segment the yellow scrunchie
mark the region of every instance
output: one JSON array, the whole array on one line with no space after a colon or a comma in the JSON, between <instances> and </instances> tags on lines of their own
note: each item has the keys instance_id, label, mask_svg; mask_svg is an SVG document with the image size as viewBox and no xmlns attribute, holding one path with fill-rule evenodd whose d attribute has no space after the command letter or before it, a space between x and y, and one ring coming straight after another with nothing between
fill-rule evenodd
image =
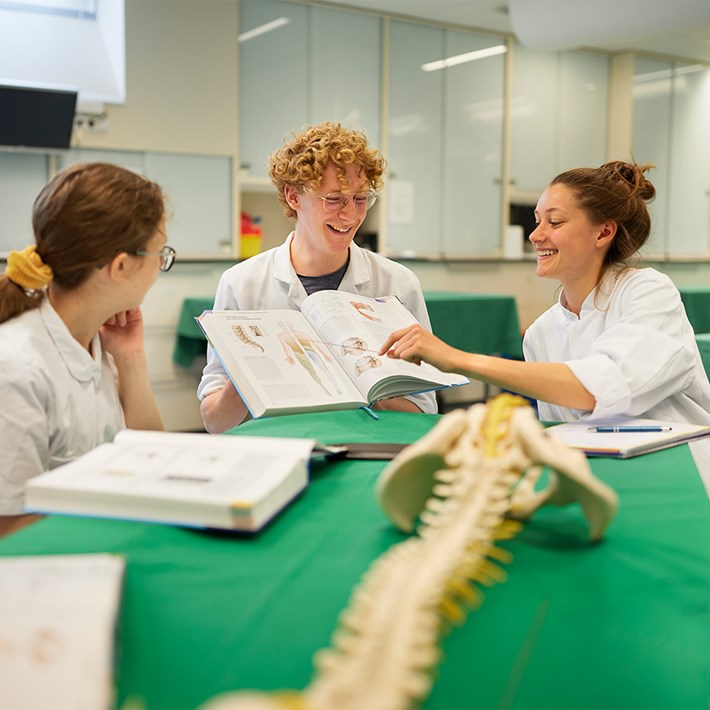
<instances>
[{"instance_id":1,"label":"yellow scrunchie","mask_svg":"<svg viewBox=\"0 0 710 710\"><path fill-rule=\"evenodd\" d=\"M44 264L34 245L26 248L19 252L13 251L8 254L6 272L7 278L22 288L36 290L44 288L53 278L53 272L50 266Z\"/></svg>"}]
</instances>

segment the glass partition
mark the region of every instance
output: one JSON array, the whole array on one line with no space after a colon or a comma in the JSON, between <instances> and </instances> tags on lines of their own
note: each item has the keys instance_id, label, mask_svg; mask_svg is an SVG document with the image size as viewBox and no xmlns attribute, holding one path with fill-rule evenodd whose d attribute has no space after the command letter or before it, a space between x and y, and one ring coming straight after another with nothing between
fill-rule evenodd
<instances>
[{"instance_id":1,"label":"glass partition","mask_svg":"<svg viewBox=\"0 0 710 710\"><path fill-rule=\"evenodd\" d=\"M0 152L0 214L4 215L0 223L0 252L4 253L33 243L31 227L31 209L35 198L50 176L50 166L53 162L58 169L77 162L104 161L117 164L144 175L160 184L167 196L168 218L168 242L178 250L178 257L221 257L232 253L232 207L231 158L226 156L211 156L168 153L74 149L51 154L17 151Z\"/></svg>"}]
</instances>

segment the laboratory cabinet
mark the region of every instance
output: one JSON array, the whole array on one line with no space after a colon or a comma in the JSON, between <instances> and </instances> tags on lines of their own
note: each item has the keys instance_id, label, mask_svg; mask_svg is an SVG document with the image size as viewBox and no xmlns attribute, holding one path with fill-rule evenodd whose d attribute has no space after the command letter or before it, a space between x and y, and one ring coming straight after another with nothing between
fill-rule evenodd
<instances>
[{"instance_id":1,"label":"laboratory cabinet","mask_svg":"<svg viewBox=\"0 0 710 710\"><path fill-rule=\"evenodd\" d=\"M383 246L387 254L444 257L490 255L499 251L502 213L502 181L503 119L505 42L498 37L392 20L389 25L389 44L387 124L387 155L390 169ZM471 59L453 65L436 67L436 62L467 57Z\"/></svg>"},{"instance_id":2,"label":"laboratory cabinet","mask_svg":"<svg viewBox=\"0 0 710 710\"><path fill-rule=\"evenodd\" d=\"M210 258L232 254L232 157L173 153L85 149L77 148L66 151L41 152L0 150L0 212L3 216L0 232L0 254L34 243L31 224L32 205L39 192L56 171L75 163L100 161L116 164L145 176L161 185L166 196L168 241L177 251L181 258Z\"/></svg>"},{"instance_id":3,"label":"laboratory cabinet","mask_svg":"<svg viewBox=\"0 0 710 710\"><path fill-rule=\"evenodd\" d=\"M562 171L581 166L595 167L603 163L606 157L609 69L609 59L606 55L574 51L545 51L528 49L514 43L512 53L512 88L510 102L511 149L510 186L512 202L534 201L553 177Z\"/></svg>"},{"instance_id":4,"label":"laboratory cabinet","mask_svg":"<svg viewBox=\"0 0 710 710\"><path fill-rule=\"evenodd\" d=\"M263 189L270 154L306 125L328 120L340 122L350 128L364 131L373 146L379 145L380 124L381 20L378 16L274 0L259 0L259 2L241 2L239 6L239 60L240 182L243 190Z\"/></svg>"},{"instance_id":5,"label":"laboratory cabinet","mask_svg":"<svg viewBox=\"0 0 710 710\"><path fill-rule=\"evenodd\" d=\"M633 154L637 161L656 166L647 175L656 188L657 197L650 205L653 221L652 238L645 251L650 254L663 254L678 257L706 257L710 251L710 92L710 69L699 64L679 63L638 55L634 58L633 81Z\"/></svg>"}]
</instances>

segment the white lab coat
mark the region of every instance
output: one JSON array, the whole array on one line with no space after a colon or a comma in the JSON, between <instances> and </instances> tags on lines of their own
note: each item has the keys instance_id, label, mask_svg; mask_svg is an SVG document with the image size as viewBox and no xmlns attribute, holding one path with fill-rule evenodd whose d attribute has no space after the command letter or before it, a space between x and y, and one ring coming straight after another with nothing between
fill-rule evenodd
<instances>
[{"instance_id":1,"label":"white lab coat","mask_svg":"<svg viewBox=\"0 0 710 710\"><path fill-rule=\"evenodd\" d=\"M250 310L285 309L300 310L300 306L307 294L292 265L290 257L290 244L295 234L291 233L284 244L243 261L224 272L217 288L214 310ZM415 274L402 265L370 251L362 249L353 243L350 247L350 262L338 290L373 297L396 295L424 328L431 330L430 321L419 282ZM207 346L207 361L197 393L199 399L224 387L229 379L212 348ZM437 407L434 392L427 392L406 397L426 413L436 413Z\"/></svg>"},{"instance_id":2,"label":"white lab coat","mask_svg":"<svg viewBox=\"0 0 710 710\"><path fill-rule=\"evenodd\" d=\"M92 342L91 355L74 339L46 297L39 308L28 311L0 325L0 390L2 394L0 413L0 515L23 513L24 484L31 477L69 461L113 437L125 424L117 388L117 374L111 355L102 351L98 334Z\"/></svg>"},{"instance_id":3,"label":"white lab coat","mask_svg":"<svg viewBox=\"0 0 710 710\"><path fill-rule=\"evenodd\" d=\"M651 268L625 270L616 278L616 272L609 273L600 288L587 297L578 317L559 302L539 317L526 332L523 345L525 359L529 361L565 363L597 401L593 412L579 411L539 401L539 419L546 421L570 421L618 416L638 417L710 425L710 384L699 353L694 334L677 289L669 277ZM710 441L702 441L690 445L696 464L710 492Z\"/></svg>"}]
</instances>

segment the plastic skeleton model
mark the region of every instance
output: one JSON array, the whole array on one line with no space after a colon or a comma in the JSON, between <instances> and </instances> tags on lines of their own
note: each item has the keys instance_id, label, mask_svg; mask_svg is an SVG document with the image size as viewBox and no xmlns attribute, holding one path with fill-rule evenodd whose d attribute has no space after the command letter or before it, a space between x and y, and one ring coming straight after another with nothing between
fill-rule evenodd
<instances>
[{"instance_id":1,"label":"plastic skeleton model","mask_svg":"<svg viewBox=\"0 0 710 710\"><path fill-rule=\"evenodd\" d=\"M221 695L209 702L204 710L299 708L318 710L405 709L416 705L428 696L433 680L431 671L440 660L439 642L447 624L463 622L467 605L478 606L482 596L475 585L488 585L505 580L505 572L490 560L509 562L510 554L494 545L496 540L511 538L522 525L509 517L526 518L543 505L579 502L589 526L589 539L600 540L617 509L617 495L592 475L584 455L544 431L524 399L504 394L489 402L446 414L429 434L400 453L382 473L377 485L378 500L391 520L404 531L413 531L417 518L421 521L418 534L394 546L373 563L352 595L348 608L342 614L330 648L315 655L317 672L312 682L299 695L264 695L252 692ZM550 468L549 487L536 493L534 487L544 466Z\"/></svg>"}]
</instances>

